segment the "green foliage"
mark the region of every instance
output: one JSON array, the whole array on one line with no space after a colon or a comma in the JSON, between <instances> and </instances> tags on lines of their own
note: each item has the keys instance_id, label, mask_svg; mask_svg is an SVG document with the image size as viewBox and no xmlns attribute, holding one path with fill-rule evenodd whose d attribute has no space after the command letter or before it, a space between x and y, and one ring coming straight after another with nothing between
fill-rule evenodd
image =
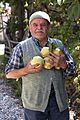
<instances>
[{"instance_id":1,"label":"green foliage","mask_svg":"<svg viewBox=\"0 0 80 120\"><path fill-rule=\"evenodd\" d=\"M19 81L14 80L10 79L6 81L8 84L9 85L12 87L12 90L15 96L16 95L18 97L22 96L21 95L21 88L22 82L20 77ZM1 79L5 79L5 66L7 59L6 61L5 55L0 55L0 77Z\"/></svg>"},{"instance_id":2,"label":"green foliage","mask_svg":"<svg viewBox=\"0 0 80 120\"><path fill-rule=\"evenodd\" d=\"M77 20L80 16L80 4L78 0L76 2L76 0L69 6L68 13L69 19L74 20L74 19Z\"/></svg>"},{"instance_id":3,"label":"green foliage","mask_svg":"<svg viewBox=\"0 0 80 120\"><path fill-rule=\"evenodd\" d=\"M57 0L57 3L60 5L66 1L64 0Z\"/></svg>"},{"instance_id":4,"label":"green foliage","mask_svg":"<svg viewBox=\"0 0 80 120\"><path fill-rule=\"evenodd\" d=\"M7 79L7 83L12 87L13 94L18 97L21 97L21 90L22 82L20 78L19 81L13 80L14 79L9 79L8 81Z\"/></svg>"}]
</instances>

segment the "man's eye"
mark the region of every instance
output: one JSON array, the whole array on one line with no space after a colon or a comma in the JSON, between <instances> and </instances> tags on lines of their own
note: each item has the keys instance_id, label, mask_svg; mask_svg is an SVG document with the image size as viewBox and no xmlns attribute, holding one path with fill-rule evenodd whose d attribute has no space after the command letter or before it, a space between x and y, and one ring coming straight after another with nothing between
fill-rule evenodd
<instances>
[{"instance_id":1,"label":"man's eye","mask_svg":"<svg viewBox=\"0 0 80 120\"><path fill-rule=\"evenodd\" d=\"M37 24L33 24L33 27L37 27L38 25Z\"/></svg>"}]
</instances>

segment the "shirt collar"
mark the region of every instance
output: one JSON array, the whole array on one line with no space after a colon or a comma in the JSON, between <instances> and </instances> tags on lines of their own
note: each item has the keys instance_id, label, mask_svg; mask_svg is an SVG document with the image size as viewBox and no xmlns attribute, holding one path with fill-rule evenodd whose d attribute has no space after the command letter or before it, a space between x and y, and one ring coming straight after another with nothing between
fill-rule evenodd
<instances>
[{"instance_id":1,"label":"shirt collar","mask_svg":"<svg viewBox=\"0 0 80 120\"><path fill-rule=\"evenodd\" d=\"M42 46L39 44L38 40L36 38L33 37L32 38L35 43L39 48L42 48ZM47 40L47 41L45 45L47 47L49 43L49 40ZM49 38L48 39L49 39Z\"/></svg>"}]
</instances>

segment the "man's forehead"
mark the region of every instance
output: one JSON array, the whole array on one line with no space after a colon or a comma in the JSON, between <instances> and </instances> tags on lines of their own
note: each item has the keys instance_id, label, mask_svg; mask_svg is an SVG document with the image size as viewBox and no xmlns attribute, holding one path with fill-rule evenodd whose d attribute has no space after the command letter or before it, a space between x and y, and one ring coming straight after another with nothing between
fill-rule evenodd
<instances>
[{"instance_id":1,"label":"man's forehead","mask_svg":"<svg viewBox=\"0 0 80 120\"><path fill-rule=\"evenodd\" d=\"M36 23L36 24L41 23L45 23L46 25L47 22L48 21L42 18L35 18L37 19L33 19L31 22L31 24Z\"/></svg>"}]
</instances>

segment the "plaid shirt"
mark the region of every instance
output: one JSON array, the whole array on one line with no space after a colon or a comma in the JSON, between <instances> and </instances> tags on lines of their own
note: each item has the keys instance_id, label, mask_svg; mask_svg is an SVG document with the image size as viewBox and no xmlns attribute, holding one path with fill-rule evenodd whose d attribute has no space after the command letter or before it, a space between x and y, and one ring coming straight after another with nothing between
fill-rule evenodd
<instances>
[{"instance_id":1,"label":"plaid shirt","mask_svg":"<svg viewBox=\"0 0 80 120\"><path fill-rule=\"evenodd\" d=\"M6 65L5 72L7 73L13 70L23 68L24 67L23 58L23 53L22 49L21 44L18 44L13 50L13 52L9 60L8 59L8 64ZM68 63L68 67L64 72L65 75L68 76L73 75L75 72L75 64L72 57L70 55L65 47L63 46L64 53L67 61ZM33 38L32 38L36 44L39 48L41 50L42 47L40 45L38 41ZM44 45L47 46L48 46L48 43L53 41L49 38L48 39L48 40L46 44ZM57 43L58 43L57 39L56 42Z\"/></svg>"}]
</instances>

